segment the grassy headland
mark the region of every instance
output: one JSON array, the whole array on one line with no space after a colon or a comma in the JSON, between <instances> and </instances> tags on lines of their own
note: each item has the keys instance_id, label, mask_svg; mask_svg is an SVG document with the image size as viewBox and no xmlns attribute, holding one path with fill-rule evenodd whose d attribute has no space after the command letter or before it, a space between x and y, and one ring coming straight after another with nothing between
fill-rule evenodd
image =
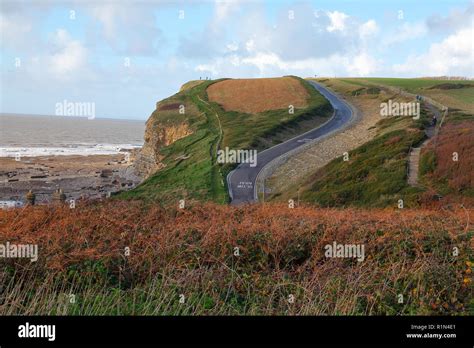
<instances>
[{"instance_id":1,"label":"grassy headland","mask_svg":"<svg viewBox=\"0 0 474 348\"><path fill-rule=\"evenodd\" d=\"M224 110L219 104L210 101L207 94L207 88L212 85L217 86L224 80L206 81L188 86L175 95L160 102L158 108L154 111L149 120L157 130L170 125L186 124L192 133L168 145L156 150L161 158L162 168L133 190L120 194L117 198L134 199L142 199L150 201L159 201L165 204L176 204L181 199L207 201L222 203L228 202L225 176L236 166L232 164L220 164L216 162L218 148L228 147L234 149L254 149L261 150L276 144L314 127L321 123L331 115L332 109L328 101L304 80L296 77L286 77L292 81L296 80L303 88L307 106L303 108L295 108L293 114L288 112L288 108L271 110L255 113L248 113ZM179 114L179 105L185 105L185 114Z\"/></svg>"}]
</instances>

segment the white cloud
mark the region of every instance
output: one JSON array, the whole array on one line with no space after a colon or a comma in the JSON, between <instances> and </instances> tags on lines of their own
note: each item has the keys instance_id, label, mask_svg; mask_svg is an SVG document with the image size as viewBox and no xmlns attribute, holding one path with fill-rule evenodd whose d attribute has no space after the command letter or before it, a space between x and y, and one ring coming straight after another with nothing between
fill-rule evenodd
<instances>
[{"instance_id":1,"label":"white cloud","mask_svg":"<svg viewBox=\"0 0 474 348\"><path fill-rule=\"evenodd\" d=\"M246 50L249 52L251 52L255 50L255 41L252 39L248 40L245 44Z\"/></svg>"},{"instance_id":2,"label":"white cloud","mask_svg":"<svg viewBox=\"0 0 474 348\"><path fill-rule=\"evenodd\" d=\"M215 21L217 22L221 22L226 20L231 14L231 13L239 8L239 2L236 0L216 0L215 3Z\"/></svg>"},{"instance_id":3,"label":"white cloud","mask_svg":"<svg viewBox=\"0 0 474 348\"><path fill-rule=\"evenodd\" d=\"M426 53L408 58L404 64L395 64L392 69L398 73L407 73L418 76L423 75L457 75L474 77L474 35L472 27L467 27L456 32L446 38L441 42L432 44Z\"/></svg>"},{"instance_id":4,"label":"white cloud","mask_svg":"<svg viewBox=\"0 0 474 348\"><path fill-rule=\"evenodd\" d=\"M278 76L292 74L305 76L322 75L352 75L361 76L379 71L380 62L370 54L367 41L375 37L380 30L376 21L372 19L362 22L341 12L315 11L309 4L301 3L291 8L299 20L289 20L287 9L282 9L278 15L275 23L268 23L263 13L252 7L251 11L246 8L243 12L252 14L248 16L233 16L231 20L238 21L240 29L236 34L232 45L226 40L227 51L223 54L214 53L204 57L199 57L201 61L195 64L196 71L205 71L216 77L225 77L235 75L245 76L249 71L254 77L269 76ZM201 38L207 48L212 41L214 46L221 40L220 35L224 29L204 32ZM230 25L233 23L222 23L222 25ZM196 58L195 52L190 58Z\"/></svg>"},{"instance_id":5,"label":"white cloud","mask_svg":"<svg viewBox=\"0 0 474 348\"><path fill-rule=\"evenodd\" d=\"M118 2L104 1L106 2L88 3L84 6L88 12L99 25L98 28L89 28L89 39L93 38L97 41L98 32L101 36L100 45L102 45L104 41L116 51L124 55L148 55L160 53L158 49L163 39L162 31L157 26L153 9L157 8L156 4L145 2Z\"/></svg>"},{"instance_id":6,"label":"white cloud","mask_svg":"<svg viewBox=\"0 0 474 348\"><path fill-rule=\"evenodd\" d=\"M35 3L29 4L21 2L0 2L0 27L1 45L2 47L13 51L20 56L25 56L37 51L41 48L41 40L38 40L37 33L37 29L49 5L41 3Z\"/></svg>"},{"instance_id":7,"label":"white cloud","mask_svg":"<svg viewBox=\"0 0 474 348\"><path fill-rule=\"evenodd\" d=\"M260 72L262 72L269 67L274 67L283 70L288 70L288 63L286 63L280 59L277 54L273 53L268 53L258 52L253 56L242 59L242 63L245 64L252 65L258 68Z\"/></svg>"},{"instance_id":8,"label":"white cloud","mask_svg":"<svg viewBox=\"0 0 474 348\"><path fill-rule=\"evenodd\" d=\"M351 76L369 76L374 73L377 69L377 60L365 52L363 52L353 57L347 68L348 71Z\"/></svg>"},{"instance_id":9,"label":"white cloud","mask_svg":"<svg viewBox=\"0 0 474 348\"><path fill-rule=\"evenodd\" d=\"M465 24L471 21L472 23L474 16L474 2L471 0L469 5L465 8L461 9L455 8L448 13L447 15L443 16L439 14L433 15L426 19L426 24L429 30L429 31L446 33L447 32L452 32L463 28Z\"/></svg>"},{"instance_id":10,"label":"white cloud","mask_svg":"<svg viewBox=\"0 0 474 348\"><path fill-rule=\"evenodd\" d=\"M108 3L103 3L97 6L92 7L91 11L91 15L96 19L101 22L103 27L103 31L104 37L108 40L113 40L116 34L117 26L117 21L120 21L120 17L121 17L125 14L127 14L122 11L127 8L116 6L110 2Z\"/></svg>"},{"instance_id":11,"label":"white cloud","mask_svg":"<svg viewBox=\"0 0 474 348\"><path fill-rule=\"evenodd\" d=\"M194 69L198 72L210 73L214 76L218 75L219 72L215 64L200 64Z\"/></svg>"},{"instance_id":12,"label":"white cloud","mask_svg":"<svg viewBox=\"0 0 474 348\"><path fill-rule=\"evenodd\" d=\"M359 34L361 38L365 38L371 36L372 36L378 33L379 29L375 20L369 20L361 25L359 28Z\"/></svg>"},{"instance_id":13,"label":"white cloud","mask_svg":"<svg viewBox=\"0 0 474 348\"><path fill-rule=\"evenodd\" d=\"M231 43L226 45L227 50L232 52L233 51L237 51L239 49L239 45L237 43L233 42Z\"/></svg>"},{"instance_id":14,"label":"white cloud","mask_svg":"<svg viewBox=\"0 0 474 348\"><path fill-rule=\"evenodd\" d=\"M328 17L329 16L331 23L326 29L330 32L337 31L344 31L345 28L345 24L346 20L349 16L344 13L338 11L334 11L332 12L327 12Z\"/></svg>"},{"instance_id":15,"label":"white cloud","mask_svg":"<svg viewBox=\"0 0 474 348\"><path fill-rule=\"evenodd\" d=\"M291 21L288 17L288 8L281 9L277 14L274 22L269 22L265 14L265 8L251 2L242 4L242 11L236 12L225 21L216 24L214 20L199 32L180 38L178 53L185 58L198 61L203 64L217 56L222 56L228 54L229 50L233 53L238 53L241 57L254 56L258 52L271 52L277 54L283 61L294 61L309 58L321 58L331 56L335 54L344 55L360 50L364 44L366 39L374 37L378 30L376 20L370 20L364 23L341 12L316 11L309 3L299 3L290 7L297 19ZM232 50L235 45L229 46L229 28L238 27L231 34L232 42L239 46L237 50Z\"/></svg>"},{"instance_id":16,"label":"white cloud","mask_svg":"<svg viewBox=\"0 0 474 348\"><path fill-rule=\"evenodd\" d=\"M387 35L383 43L386 47L387 46L400 43L410 40L421 38L427 34L427 30L426 25L422 22L414 23L410 23L406 22L399 26L393 34Z\"/></svg>"},{"instance_id":17,"label":"white cloud","mask_svg":"<svg viewBox=\"0 0 474 348\"><path fill-rule=\"evenodd\" d=\"M227 39L220 36L225 27L233 23L222 23L223 28L204 32L199 38L199 47L208 47L212 43L211 49L204 51L213 53L196 59L195 49L192 50L193 55L189 54L189 58L199 60L195 65L195 70L200 72L205 71L216 77L244 76L249 73L254 77L287 75L292 74L304 76L323 75L353 75L360 76L378 71L380 62L371 56L367 46L367 40L373 38L379 33L379 27L374 19L362 22L341 12L315 11L309 4L301 3L291 8L299 20L289 20L286 9L281 10L275 23L268 23L263 13L252 6L251 12L247 7L243 12L252 14L248 16L233 16L232 21L239 23L240 30L233 36L234 40L230 46ZM228 48L223 55L212 49L221 40L226 40L224 46ZM195 35L193 41L194 47L198 47Z\"/></svg>"},{"instance_id":18,"label":"white cloud","mask_svg":"<svg viewBox=\"0 0 474 348\"><path fill-rule=\"evenodd\" d=\"M19 39L23 38L27 34L31 33L32 28L32 24L23 18L19 16L8 16L1 12L0 13L0 31L2 34L2 39L3 43L8 42L6 43L12 44L17 43Z\"/></svg>"},{"instance_id":19,"label":"white cloud","mask_svg":"<svg viewBox=\"0 0 474 348\"><path fill-rule=\"evenodd\" d=\"M198 65L195 70L201 72L208 72L215 77L245 76L245 72L252 74L247 76L262 77L280 76L291 74L302 76L329 76L340 75L349 76L365 76L377 72L379 68L377 60L375 58L364 52L354 55L344 55L336 54L323 58L314 58L310 57L302 59L292 60L285 60L277 54L273 52L256 52L249 56L242 57L235 55L213 59L210 63Z\"/></svg>"},{"instance_id":20,"label":"white cloud","mask_svg":"<svg viewBox=\"0 0 474 348\"><path fill-rule=\"evenodd\" d=\"M59 75L73 73L84 66L87 58L87 51L79 41L72 39L67 31L63 29L58 29L53 37L54 44L57 48L57 50L50 58L52 72Z\"/></svg>"},{"instance_id":21,"label":"white cloud","mask_svg":"<svg viewBox=\"0 0 474 348\"><path fill-rule=\"evenodd\" d=\"M314 8L310 2L297 2L289 8L283 4L276 13L269 13L266 5L253 1L223 1L202 4L198 0L196 6L211 6L212 16L191 26L160 23L157 19L163 7L178 15L177 9L195 6L183 0L176 0L170 3L142 1L127 3L120 1L92 2L79 0L74 3L80 20L71 24L66 17L58 19L58 10L67 15L68 8L46 1L38 2L45 5L7 1L0 11L0 27L3 53L2 84L9 87L5 94L9 111L22 111L24 100L31 100L31 110L47 110L56 101L73 97L104 102L105 115L146 116L155 101L174 93L186 80L202 76L225 77L267 77L292 74L303 76L384 76L457 75L473 76L472 30L471 25L474 5L420 22L385 23L383 13L374 18L361 20L341 10L330 12ZM21 57L21 69L14 68L12 57ZM123 66L123 57L131 57L132 65L128 69ZM70 25L84 25L73 32L58 28L69 28ZM178 34L179 42L165 42L163 33L174 40ZM288 9L295 11L295 20L288 20ZM133 100L133 103L121 103L116 100ZM408 41L422 37L421 43ZM404 41L408 44L388 47ZM190 13L186 11L186 20L190 19ZM117 88L126 84L126 88Z\"/></svg>"}]
</instances>

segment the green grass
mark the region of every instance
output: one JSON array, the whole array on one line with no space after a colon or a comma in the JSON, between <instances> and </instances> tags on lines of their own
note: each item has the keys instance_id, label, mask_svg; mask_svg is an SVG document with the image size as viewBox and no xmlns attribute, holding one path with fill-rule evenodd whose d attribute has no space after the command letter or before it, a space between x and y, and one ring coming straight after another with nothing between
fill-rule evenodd
<instances>
[{"instance_id":1,"label":"green grass","mask_svg":"<svg viewBox=\"0 0 474 348\"><path fill-rule=\"evenodd\" d=\"M302 201L326 207L343 206L374 207L397 206L398 199L403 199L405 207L416 205L416 199L420 189L409 186L407 182L408 154L411 148L421 143L426 138L423 129L427 124L429 118L424 110L422 110L420 120L415 121L409 117L391 117L383 119L377 123L377 136L372 140L349 152L349 161L344 161L342 156L335 159L321 169L305 182L300 190Z\"/></svg>"},{"instance_id":2,"label":"green grass","mask_svg":"<svg viewBox=\"0 0 474 348\"><path fill-rule=\"evenodd\" d=\"M410 147L421 143L424 139L424 129L430 124L426 111L422 107L420 120L416 121L408 117L391 117L380 120L376 125L377 133L376 137L371 141L350 152L350 160L346 163L340 156L321 169L305 182L300 189L300 194L303 201L314 203L323 206L356 206L373 207L396 206L398 199L403 199L405 207L417 206L423 193L429 189L433 189L442 195L453 192L448 187L446 178L437 182L426 180L427 175L435 171L438 160L433 151L422 152L419 165L421 187L414 188L407 184L407 173ZM474 89L470 87L466 88L439 89L441 85L443 88L468 84L472 84L472 81L458 81L426 79L367 78L339 79L345 84L360 87L346 92L355 95L374 93L379 91L373 89L375 85L388 85L402 88L413 93L428 94L435 89L438 93L463 95L471 104L474 100L472 96ZM444 121L444 126L452 122L473 121L473 115L459 110L451 110L448 116ZM466 196L470 195L470 190L466 190L461 193ZM299 188L294 186L292 192Z\"/></svg>"},{"instance_id":3,"label":"green grass","mask_svg":"<svg viewBox=\"0 0 474 348\"><path fill-rule=\"evenodd\" d=\"M429 173L432 173L436 168L436 156L433 150L429 150L420 156L419 171L420 176L423 176Z\"/></svg>"},{"instance_id":4,"label":"green grass","mask_svg":"<svg viewBox=\"0 0 474 348\"><path fill-rule=\"evenodd\" d=\"M158 126L188 122L194 133L160 150L165 167L150 177L133 190L121 193L115 197L126 199L143 199L149 201L159 201L165 204L176 204L181 199L186 199L227 203L229 200L225 177L234 168L236 164L220 164L216 163L217 149L227 147L234 149L253 149L262 150L317 126L333 113L329 102L307 82L302 79L295 77L300 81L309 93L308 107L303 109L295 109L294 114L289 114L287 109L269 111L257 114L249 114L237 112L226 112L217 104L208 100L206 90L208 86L221 80L205 81L193 87L184 90L165 100L163 105L177 103L186 105L186 114L182 115L175 111L155 111L151 116ZM191 156L187 159L175 160L181 156Z\"/></svg>"},{"instance_id":5,"label":"green grass","mask_svg":"<svg viewBox=\"0 0 474 348\"><path fill-rule=\"evenodd\" d=\"M453 123L457 123L467 121L474 122L474 115L472 114L468 114L463 112L457 111L453 112L450 112L448 117L445 120L446 123L453 122Z\"/></svg>"},{"instance_id":6,"label":"green grass","mask_svg":"<svg viewBox=\"0 0 474 348\"><path fill-rule=\"evenodd\" d=\"M427 96L445 105L449 106L449 114L444 118L443 128L451 123L470 122L474 121L474 82L471 80L448 80L426 79L380 78L353 78L351 79L341 79L346 83L351 83L360 87L359 91L363 91L373 86L390 86L399 88L412 93ZM448 184L449 180L456 180L453 174L447 174L451 178L445 177L434 179L431 174L435 172L438 165L442 159L437 158L435 153L431 148L421 153L419 166L420 182L426 190L433 190L442 195L454 194L465 196L472 196L472 190L464 189L456 191ZM397 129L405 129L410 126L408 118L402 123L396 124L390 119L378 122L378 129L384 132ZM426 117L424 121L418 122L417 128L422 129L428 125Z\"/></svg>"},{"instance_id":7,"label":"green grass","mask_svg":"<svg viewBox=\"0 0 474 348\"><path fill-rule=\"evenodd\" d=\"M443 80L431 79L409 78L347 78L340 80L345 82L354 84L362 87L369 88L375 85L382 85L400 88L411 93L427 96L452 109L459 109L474 113L474 80ZM447 87L458 87L462 85L470 86L463 88L454 88L446 89L442 86Z\"/></svg>"},{"instance_id":8,"label":"green grass","mask_svg":"<svg viewBox=\"0 0 474 348\"><path fill-rule=\"evenodd\" d=\"M218 104L211 103L220 116L224 133L222 147L228 146L229 148L251 149L263 150L269 145L275 145L284 140L278 135L283 132L286 134L289 129L293 128L297 131L287 137L298 135L299 129L298 125L301 121L311 119L316 122L320 121L332 114L332 108L329 102L306 81L296 77L292 77L298 79L303 85L309 94L308 107L294 110L294 114L289 114L288 109L274 110L264 112L256 114L250 114L232 111L228 112L224 111Z\"/></svg>"},{"instance_id":9,"label":"green grass","mask_svg":"<svg viewBox=\"0 0 474 348\"><path fill-rule=\"evenodd\" d=\"M409 92L414 93L420 92L420 90L432 87L436 85L447 83L452 84L474 84L474 81L464 80L443 80L431 79L409 78L349 78L347 79L341 79L341 80L362 86L367 87L372 83L402 88ZM470 90L466 88L465 90ZM473 93L471 90L471 95Z\"/></svg>"},{"instance_id":10,"label":"green grass","mask_svg":"<svg viewBox=\"0 0 474 348\"><path fill-rule=\"evenodd\" d=\"M184 90L192 88L206 81L207 80L192 80L187 82L181 86L180 91L184 91Z\"/></svg>"},{"instance_id":11,"label":"green grass","mask_svg":"<svg viewBox=\"0 0 474 348\"><path fill-rule=\"evenodd\" d=\"M456 89L448 90L447 93L454 98L460 101L468 104L472 104L473 106L471 109L471 112L474 112L474 92L474 88L464 88L460 89ZM444 90L440 92L446 92L446 90Z\"/></svg>"},{"instance_id":12,"label":"green grass","mask_svg":"<svg viewBox=\"0 0 474 348\"><path fill-rule=\"evenodd\" d=\"M196 112L188 112L184 115L176 112L165 112L155 111L151 117L155 119L159 125L186 121L194 131L191 135L183 138L164 148L160 152L164 157L163 162L166 166L150 177L133 190L121 193L117 198L132 199L136 198L155 201L160 201L166 204L176 203L181 199L197 199L222 203L227 202L227 192L225 188L219 166L215 161L216 148L220 138L219 124L212 105L206 103L207 99L206 88L215 81L206 81L194 87L180 92L166 101L170 103L181 102L196 108ZM181 156L190 156L190 158L175 160Z\"/></svg>"},{"instance_id":13,"label":"green grass","mask_svg":"<svg viewBox=\"0 0 474 348\"><path fill-rule=\"evenodd\" d=\"M323 206L360 206L377 207L390 205L395 207L398 200L403 199L406 205L412 201L413 195L417 191L407 185L407 177L408 155L410 146L420 143L424 138L424 133L420 131L395 130L382 135L350 152L349 153L349 161L343 161L342 157L333 160L312 178L313 182L302 192L301 197L303 201L314 203Z\"/></svg>"}]
</instances>

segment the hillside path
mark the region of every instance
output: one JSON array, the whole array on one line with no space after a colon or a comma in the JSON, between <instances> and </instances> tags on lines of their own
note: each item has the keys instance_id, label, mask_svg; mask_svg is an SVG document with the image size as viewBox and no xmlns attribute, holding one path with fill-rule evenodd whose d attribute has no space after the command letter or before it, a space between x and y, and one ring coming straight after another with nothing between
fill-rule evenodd
<instances>
[{"instance_id":1,"label":"hillside path","mask_svg":"<svg viewBox=\"0 0 474 348\"><path fill-rule=\"evenodd\" d=\"M427 139L417 147L411 149L409 156L409 164L407 180L410 186L418 186L419 174L419 164L421 152L422 148L426 146L434 135L435 133L435 127L430 125L425 131ZM432 114L436 115L439 123L440 117L440 113L438 109L432 105L426 102L426 106Z\"/></svg>"}]
</instances>

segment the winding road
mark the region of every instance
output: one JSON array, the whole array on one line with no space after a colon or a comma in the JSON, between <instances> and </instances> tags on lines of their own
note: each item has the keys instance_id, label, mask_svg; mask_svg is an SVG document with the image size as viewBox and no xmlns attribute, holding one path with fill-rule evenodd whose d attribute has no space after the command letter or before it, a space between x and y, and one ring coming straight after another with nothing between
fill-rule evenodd
<instances>
[{"instance_id":1,"label":"winding road","mask_svg":"<svg viewBox=\"0 0 474 348\"><path fill-rule=\"evenodd\" d=\"M227 182L232 205L257 202L256 180L262 169L273 160L307 143L315 140L338 130L351 121L354 116L352 110L347 103L330 91L321 85L312 81L308 81L312 86L326 98L327 98L334 108L335 112L330 120L316 128L265 150L257 154L257 165L251 168L249 163L243 163L227 175Z\"/></svg>"}]
</instances>

